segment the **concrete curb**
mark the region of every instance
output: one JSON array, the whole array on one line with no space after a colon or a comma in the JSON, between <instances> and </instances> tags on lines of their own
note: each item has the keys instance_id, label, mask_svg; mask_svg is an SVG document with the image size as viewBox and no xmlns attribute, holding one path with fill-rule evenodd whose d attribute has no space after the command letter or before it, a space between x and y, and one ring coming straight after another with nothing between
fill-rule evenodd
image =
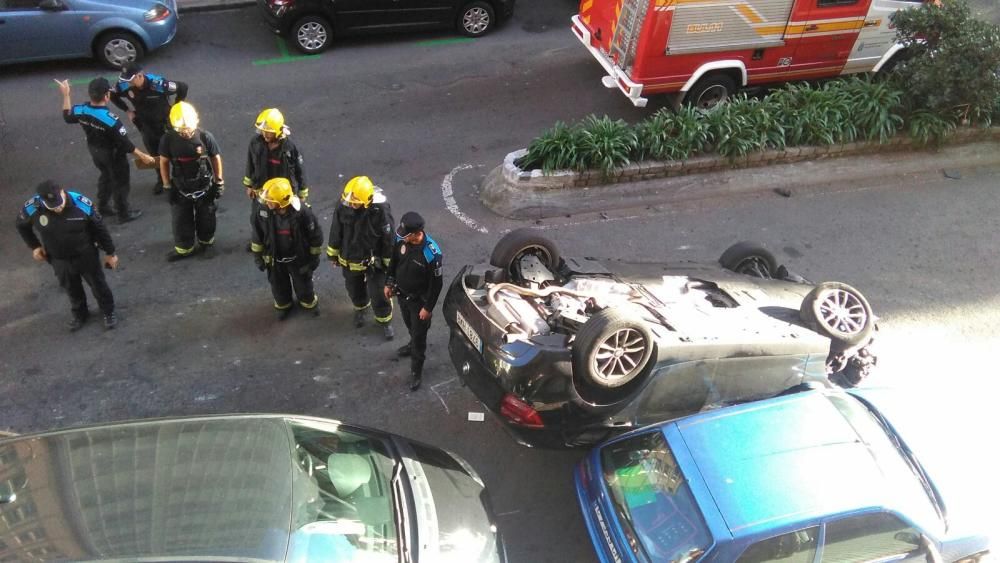
<instances>
[{"instance_id":1,"label":"concrete curb","mask_svg":"<svg viewBox=\"0 0 1000 563\"><path fill-rule=\"evenodd\" d=\"M607 178L598 171L579 172L562 170L547 174L539 170L522 170L513 163L527 152L525 148L508 154L502 164L489 173L479 194L484 205L499 215L514 219L536 219L575 213L583 213L661 204L785 188L792 189L803 186L865 179L963 166L979 166L1000 163L1000 152L995 143L1000 142L1000 126L988 129L968 128L956 130L944 148L935 150L918 147L907 137L898 135L885 144L860 142L824 147L797 147L759 152L737 160L712 155L700 156L684 161L652 161L633 163Z\"/></svg>"},{"instance_id":2,"label":"concrete curb","mask_svg":"<svg viewBox=\"0 0 1000 563\"><path fill-rule=\"evenodd\" d=\"M253 0L178 0L177 6L178 12L182 14L187 13L210 11L243 8L253 6L257 3Z\"/></svg>"}]
</instances>

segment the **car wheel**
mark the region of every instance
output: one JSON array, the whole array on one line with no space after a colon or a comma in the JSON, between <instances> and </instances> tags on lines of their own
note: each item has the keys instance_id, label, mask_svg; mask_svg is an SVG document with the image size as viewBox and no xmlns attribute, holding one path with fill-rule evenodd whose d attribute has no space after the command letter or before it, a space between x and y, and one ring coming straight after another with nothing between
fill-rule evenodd
<instances>
[{"instance_id":1,"label":"car wheel","mask_svg":"<svg viewBox=\"0 0 1000 563\"><path fill-rule=\"evenodd\" d=\"M326 49L332 36L332 27L326 19L318 16L305 16L297 21L291 28L291 35L295 48L304 54L316 54Z\"/></svg>"},{"instance_id":2,"label":"car wheel","mask_svg":"<svg viewBox=\"0 0 1000 563\"><path fill-rule=\"evenodd\" d=\"M800 317L810 328L842 345L850 347L857 345L869 339L874 329L874 318L870 305L862 294L854 288L846 284L838 282L823 282L810 291L803 300L800 310Z\"/></svg>"},{"instance_id":3,"label":"car wheel","mask_svg":"<svg viewBox=\"0 0 1000 563\"><path fill-rule=\"evenodd\" d=\"M735 273L766 279L773 279L778 268L774 255L760 244L746 241L736 243L725 250L719 259L720 266Z\"/></svg>"},{"instance_id":4,"label":"car wheel","mask_svg":"<svg viewBox=\"0 0 1000 563\"><path fill-rule=\"evenodd\" d=\"M561 259L557 246L550 240L542 236L535 230L525 228L511 231L498 241L491 255L490 264L505 271L508 278L516 283L520 281L520 270L518 262L525 256L532 255L538 258L544 266L554 273L558 267Z\"/></svg>"},{"instance_id":5,"label":"car wheel","mask_svg":"<svg viewBox=\"0 0 1000 563\"><path fill-rule=\"evenodd\" d=\"M127 32L110 32L100 37L95 48L95 54L102 63L112 68L119 68L126 63L141 60L144 55L144 46L136 36Z\"/></svg>"},{"instance_id":6,"label":"car wheel","mask_svg":"<svg viewBox=\"0 0 1000 563\"><path fill-rule=\"evenodd\" d=\"M471 37L478 37L485 34L495 26L495 16L493 8L488 3L481 1L476 1L466 5L461 9L458 20L458 29L461 34Z\"/></svg>"},{"instance_id":7,"label":"car wheel","mask_svg":"<svg viewBox=\"0 0 1000 563\"><path fill-rule=\"evenodd\" d=\"M701 79L689 90L684 99L685 103L697 109L709 110L726 101L736 92L736 83L730 76L723 74L714 74Z\"/></svg>"},{"instance_id":8,"label":"car wheel","mask_svg":"<svg viewBox=\"0 0 1000 563\"><path fill-rule=\"evenodd\" d=\"M646 369L653 352L653 334L646 324L637 314L623 308L606 308L593 315L580 329L572 346L573 370L584 382L601 389L617 389L636 379Z\"/></svg>"}]
</instances>

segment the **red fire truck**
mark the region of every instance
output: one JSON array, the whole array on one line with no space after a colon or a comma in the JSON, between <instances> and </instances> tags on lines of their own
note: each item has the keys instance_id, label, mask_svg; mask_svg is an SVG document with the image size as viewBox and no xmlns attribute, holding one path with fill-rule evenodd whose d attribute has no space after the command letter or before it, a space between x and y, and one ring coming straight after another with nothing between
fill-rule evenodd
<instances>
[{"instance_id":1,"label":"red fire truck","mask_svg":"<svg viewBox=\"0 0 1000 563\"><path fill-rule=\"evenodd\" d=\"M675 103L683 101L706 109L726 99L741 87L793 80L810 79L881 70L903 47L897 43L890 16L898 10L918 6L923 0L581 0L578 14L572 17L572 31L607 72L602 82L608 88L618 87L635 106L644 107L650 94L673 94Z\"/></svg>"}]
</instances>

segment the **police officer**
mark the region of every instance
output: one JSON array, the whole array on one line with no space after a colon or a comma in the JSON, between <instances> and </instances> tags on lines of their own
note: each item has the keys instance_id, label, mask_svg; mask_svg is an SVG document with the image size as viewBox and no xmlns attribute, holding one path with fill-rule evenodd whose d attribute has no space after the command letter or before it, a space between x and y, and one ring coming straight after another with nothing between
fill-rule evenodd
<instances>
[{"instance_id":1,"label":"police officer","mask_svg":"<svg viewBox=\"0 0 1000 563\"><path fill-rule=\"evenodd\" d=\"M214 240L216 228L216 200L222 195L224 188L222 159L216 141L210 132L198 128L199 118L195 108L186 102L179 102L171 108L169 117L172 130L163 135L159 147L161 180L170 197L173 235L175 247L167 256L167 260L172 262L193 256L196 250L196 238L203 258L214 257Z\"/></svg>"},{"instance_id":2,"label":"police officer","mask_svg":"<svg viewBox=\"0 0 1000 563\"><path fill-rule=\"evenodd\" d=\"M281 112L276 107L262 110L255 121L255 127L258 133L250 142L248 152L245 175L243 181L247 196L251 201L251 225L255 221L260 205L258 200L262 186L268 179L283 177L289 181L295 194L303 204L309 196L309 189L307 185L303 165L303 158L297 147L289 137L290 131Z\"/></svg>"},{"instance_id":3,"label":"police officer","mask_svg":"<svg viewBox=\"0 0 1000 563\"><path fill-rule=\"evenodd\" d=\"M45 181L37 186L37 194L25 203L16 221L17 230L24 241L32 250L34 260L51 262L60 285L69 295L73 317L67 325L71 332L79 330L89 317L86 295L81 281L86 281L103 314L105 329L113 329L117 323L113 296L102 270L98 249L105 251L104 266L110 269L118 268L118 260L110 233L90 199L76 192L64 190L53 181ZM37 229L41 241L33 229Z\"/></svg>"},{"instance_id":4,"label":"police officer","mask_svg":"<svg viewBox=\"0 0 1000 563\"><path fill-rule=\"evenodd\" d=\"M404 214L396 231L396 239L387 273L384 295L388 300L395 293L411 341L397 350L398 356L411 358L411 391L420 388L425 357L427 333L431 325L432 313L443 286L442 269L443 255L437 243L424 232L425 221L418 213L411 211Z\"/></svg>"},{"instance_id":5,"label":"police officer","mask_svg":"<svg viewBox=\"0 0 1000 563\"><path fill-rule=\"evenodd\" d=\"M130 62L123 65L118 81L111 95L111 102L127 114L140 133L146 150L154 157L158 156L160 139L169 128L169 112L172 105L170 97L174 97L174 103L186 100L188 85L183 82L169 80L159 75L145 72L138 62ZM156 172L156 184L152 193L161 194L164 190L158 168ZM131 103L131 111L126 100Z\"/></svg>"},{"instance_id":6,"label":"police officer","mask_svg":"<svg viewBox=\"0 0 1000 563\"><path fill-rule=\"evenodd\" d=\"M78 123L83 127L92 159L100 174L98 181L98 212L107 215L113 214L109 203L114 200L119 223L125 223L138 218L143 213L137 209L130 209L128 199L130 188L130 170L126 155L132 153L139 159L147 163L155 162L152 156L136 148L129 139L125 128L117 116L106 108L111 96L111 84L102 76L91 81L88 86L90 103L71 105L69 82L56 80L63 97L63 116L66 123Z\"/></svg>"},{"instance_id":7,"label":"police officer","mask_svg":"<svg viewBox=\"0 0 1000 563\"><path fill-rule=\"evenodd\" d=\"M392 251L392 217L388 201L367 176L359 176L351 179L346 185L340 202L334 212L330 230L327 254L333 266L342 268L346 289L354 307L354 325L359 328L364 325L365 313L370 306L373 310L376 322L381 325L385 339L390 340L394 338L394 331L391 325L392 313L391 301L384 296L385 272Z\"/></svg>"},{"instance_id":8,"label":"police officer","mask_svg":"<svg viewBox=\"0 0 1000 563\"><path fill-rule=\"evenodd\" d=\"M303 204L286 178L273 178L264 183L259 193L263 204L258 211L252 229L251 247L258 270L267 271L275 306L280 321L286 319L292 308L293 290L301 307L312 312L314 316L318 315L318 297L314 291L313 274L319 264L322 251L323 235L319 224L310 207Z\"/></svg>"}]
</instances>

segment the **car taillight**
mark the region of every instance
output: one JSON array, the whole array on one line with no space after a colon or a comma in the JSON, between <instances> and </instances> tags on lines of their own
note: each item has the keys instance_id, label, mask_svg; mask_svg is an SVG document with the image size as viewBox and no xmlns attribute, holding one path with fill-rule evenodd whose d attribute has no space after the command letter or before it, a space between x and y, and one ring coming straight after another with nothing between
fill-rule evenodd
<instances>
[{"instance_id":1,"label":"car taillight","mask_svg":"<svg viewBox=\"0 0 1000 563\"><path fill-rule=\"evenodd\" d=\"M522 426L534 428L540 428L544 427L544 423L540 415L533 407L514 395L508 393L502 398L500 408L500 415L515 424Z\"/></svg>"},{"instance_id":2,"label":"car taillight","mask_svg":"<svg viewBox=\"0 0 1000 563\"><path fill-rule=\"evenodd\" d=\"M148 22L156 22L161 21L167 18L171 15L170 9L161 4L156 4L155 6L144 13L144 20Z\"/></svg>"}]
</instances>

